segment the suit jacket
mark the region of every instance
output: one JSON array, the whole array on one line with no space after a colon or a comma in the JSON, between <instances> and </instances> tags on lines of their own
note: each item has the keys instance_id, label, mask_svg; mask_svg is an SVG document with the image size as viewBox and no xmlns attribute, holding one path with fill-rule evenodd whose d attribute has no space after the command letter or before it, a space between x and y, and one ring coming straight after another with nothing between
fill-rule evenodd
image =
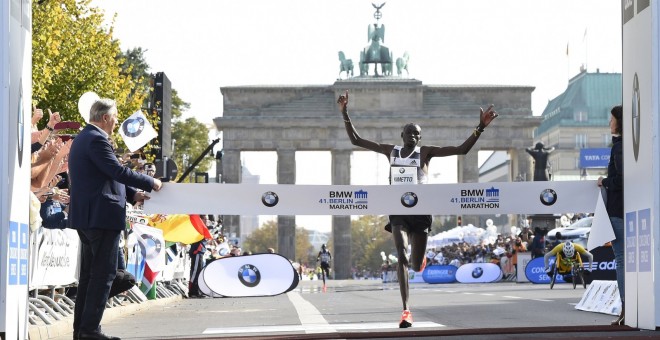
<instances>
[{"instance_id":1,"label":"suit jacket","mask_svg":"<svg viewBox=\"0 0 660 340\"><path fill-rule=\"evenodd\" d=\"M154 183L154 179L146 175L135 172L120 164L109 141L101 131L89 123L74 140L70 150L69 157L70 198L69 215L69 227L75 229L103 229L124 230L126 225L126 206L127 198L132 201L137 188L151 192Z\"/></svg>"}]
</instances>

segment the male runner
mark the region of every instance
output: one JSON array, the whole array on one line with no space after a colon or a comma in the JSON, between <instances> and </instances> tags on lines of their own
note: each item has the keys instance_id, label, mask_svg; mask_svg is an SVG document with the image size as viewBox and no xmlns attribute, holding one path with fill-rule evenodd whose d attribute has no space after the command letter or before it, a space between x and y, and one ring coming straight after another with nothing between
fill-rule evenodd
<instances>
[{"instance_id":1,"label":"male runner","mask_svg":"<svg viewBox=\"0 0 660 340\"><path fill-rule=\"evenodd\" d=\"M326 245L324 243L321 248L323 248L319 252L317 258L317 262L320 261L321 271L322 269L323 281L325 287L325 282L326 276L329 280L329 276L330 262L332 258L331 253L326 249Z\"/></svg>"},{"instance_id":2,"label":"male runner","mask_svg":"<svg viewBox=\"0 0 660 340\"><path fill-rule=\"evenodd\" d=\"M345 127L352 144L383 154L389 158L391 166L390 184L422 184L427 182L428 167L430 160L434 157L440 157L467 154L484 130L498 115L493 109L493 105L489 106L487 110L480 109L480 119L479 124L464 142L459 146L440 147L436 146L419 146L421 138L421 128L418 124L409 123L404 126L401 135L403 146L380 143L361 138L352 123L348 114L348 90L338 100L339 108L343 116ZM408 269L410 267L417 272L421 270L425 256L428 233L431 229L432 217L428 215L413 215L409 216L389 215L390 224L398 256L397 273L403 305L403 311L399 327L404 328L412 326L412 317L408 303L409 296ZM409 241L411 246L411 255L407 254Z\"/></svg>"}]
</instances>

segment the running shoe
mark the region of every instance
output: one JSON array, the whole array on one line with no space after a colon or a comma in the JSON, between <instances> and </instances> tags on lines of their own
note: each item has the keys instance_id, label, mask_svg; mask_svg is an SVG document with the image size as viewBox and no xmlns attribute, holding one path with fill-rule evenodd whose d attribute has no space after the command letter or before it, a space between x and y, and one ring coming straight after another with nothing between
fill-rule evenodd
<instances>
[{"instance_id":1,"label":"running shoe","mask_svg":"<svg viewBox=\"0 0 660 340\"><path fill-rule=\"evenodd\" d=\"M412 318L412 313L408 310L404 310L402 314L401 319L399 326L399 328L407 328L412 326L413 319Z\"/></svg>"}]
</instances>

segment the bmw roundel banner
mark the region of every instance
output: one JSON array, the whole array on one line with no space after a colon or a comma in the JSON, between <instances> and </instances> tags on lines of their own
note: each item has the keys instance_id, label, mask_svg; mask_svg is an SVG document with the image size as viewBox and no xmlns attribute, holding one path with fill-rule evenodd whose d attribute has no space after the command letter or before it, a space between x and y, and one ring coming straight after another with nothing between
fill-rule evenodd
<instances>
[{"instance_id":1,"label":"bmw roundel banner","mask_svg":"<svg viewBox=\"0 0 660 340\"><path fill-rule=\"evenodd\" d=\"M456 272L456 280L461 283L486 283L498 281L502 278L503 274L502 271L498 265L491 263L469 263L461 266Z\"/></svg>"},{"instance_id":2,"label":"bmw roundel banner","mask_svg":"<svg viewBox=\"0 0 660 340\"><path fill-rule=\"evenodd\" d=\"M444 283L451 283L456 282L456 275L458 268L452 265L430 265L425 268L422 274L424 281L431 284Z\"/></svg>"},{"instance_id":3,"label":"bmw roundel banner","mask_svg":"<svg viewBox=\"0 0 660 340\"><path fill-rule=\"evenodd\" d=\"M299 281L298 275L291 263L283 256L276 254L257 254L252 255L221 258L208 264L200 275L199 284L201 291L210 296L240 297L259 296L273 296L288 292L296 288Z\"/></svg>"}]
</instances>

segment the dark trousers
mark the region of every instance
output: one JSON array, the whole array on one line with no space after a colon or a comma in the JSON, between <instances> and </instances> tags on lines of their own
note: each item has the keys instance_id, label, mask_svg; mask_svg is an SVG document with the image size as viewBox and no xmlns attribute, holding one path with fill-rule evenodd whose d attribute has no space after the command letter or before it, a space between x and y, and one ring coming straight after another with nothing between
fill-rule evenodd
<instances>
[{"instance_id":1,"label":"dark trousers","mask_svg":"<svg viewBox=\"0 0 660 340\"><path fill-rule=\"evenodd\" d=\"M199 253L191 256L190 278L189 285L189 291L188 295L193 296L200 295L199 287L198 282L200 273L204 266L203 253Z\"/></svg>"},{"instance_id":2,"label":"dark trousers","mask_svg":"<svg viewBox=\"0 0 660 340\"><path fill-rule=\"evenodd\" d=\"M100 331L100 324L112 284L117 272L118 256L118 244L121 231L117 230L90 229L77 231L81 241L81 252L80 275L74 313L74 334L81 331L88 332Z\"/></svg>"}]
</instances>

